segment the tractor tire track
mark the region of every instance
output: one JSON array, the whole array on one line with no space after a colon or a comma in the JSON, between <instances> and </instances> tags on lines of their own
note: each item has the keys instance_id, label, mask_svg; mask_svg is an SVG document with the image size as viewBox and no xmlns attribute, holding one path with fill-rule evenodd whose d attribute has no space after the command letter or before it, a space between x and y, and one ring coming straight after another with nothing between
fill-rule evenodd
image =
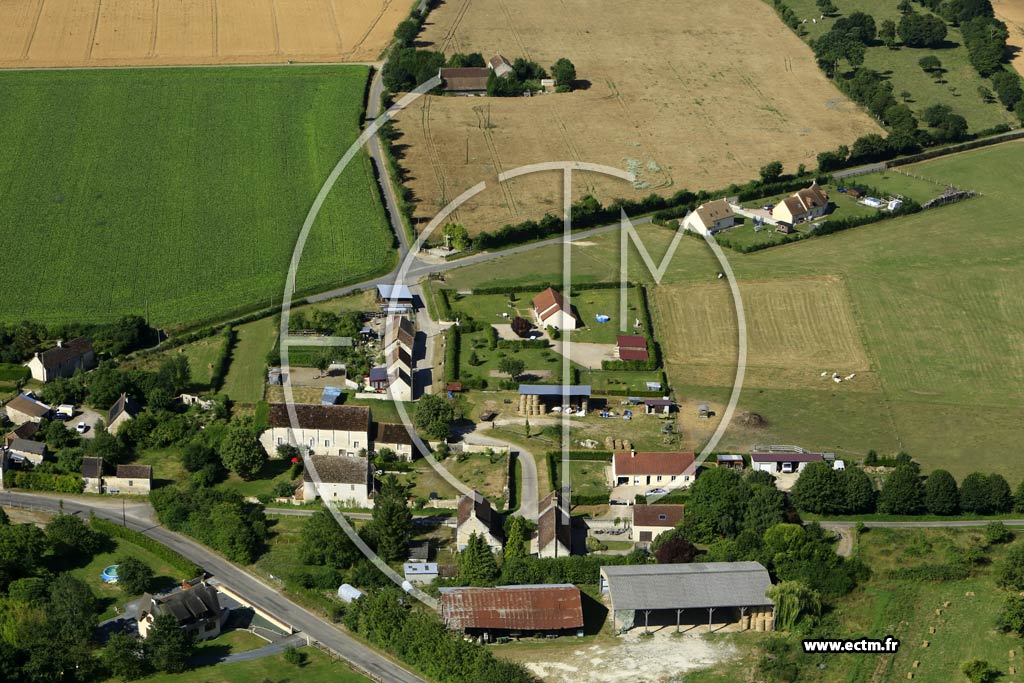
<instances>
[{"instance_id":1,"label":"tractor tire track","mask_svg":"<svg viewBox=\"0 0 1024 683\"><path fill-rule=\"evenodd\" d=\"M354 54L365 41L376 26L380 21L390 6L392 0L386 0L383 5L381 10L358 40L353 46L351 50L345 53L349 55ZM338 39L339 45L341 41L340 33ZM333 4L332 6L332 16L334 15ZM337 23L335 23L336 31L337 29Z\"/></svg>"},{"instance_id":2,"label":"tractor tire track","mask_svg":"<svg viewBox=\"0 0 1024 683\"><path fill-rule=\"evenodd\" d=\"M33 19L31 28L26 37L25 43L20 56L20 60L27 60L31 46L35 36L45 2L45 0L39 0L36 9L35 15Z\"/></svg>"},{"instance_id":3,"label":"tractor tire track","mask_svg":"<svg viewBox=\"0 0 1024 683\"><path fill-rule=\"evenodd\" d=\"M533 62L533 58L515 25L513 17L505 2L501 0L497 0L497 3L506 17L509 31L520 48L525 58Z\"/></svg>"},{"instance_id":4,"label":"tractor tire track","mask_svg":"<svg viewBox=\"0 0 1024 683\"><path fill-rule=\"evenodd\" d=\"M455 35L471 3L471 0L465 0L457 12L455 17L443 36L442 37L440 46L442 52L447 52L453 45L455 39Z\"/></svg>"},{"instance_id":5,"label":"tractor tire track","mask_svg":"<svg viewBox=\"0 0 1024 683\"><path fill-rule=\"evenodd\" d=\"M427 149L427 156L435 182L440 192L439 206L444 207L448 202L447 184L444 172L444 167L440 160L430 127L430 105L433 97L428 95L423 98L423 104L420 111L421 115L420 123Z\"/></svg>"},{"instance_id":6,"label":"tractor tire track","mask_svg":"<svg viewBox=\"0 0 1024 683\"><path fill-rule=\"evenodd\" d=\"M487 147L492 164L494 166L496 175L500 175L504 170L496 147L494 143L493 138L487 126L487 119L483 111L483 106L474 106L473 110L477 116L478 126L482 131L484 140ZM506 207L512 217L519 215L519 208L511 189L510 183L506 181L497 183L505 200Z\"/></svg>"}]
</instances>

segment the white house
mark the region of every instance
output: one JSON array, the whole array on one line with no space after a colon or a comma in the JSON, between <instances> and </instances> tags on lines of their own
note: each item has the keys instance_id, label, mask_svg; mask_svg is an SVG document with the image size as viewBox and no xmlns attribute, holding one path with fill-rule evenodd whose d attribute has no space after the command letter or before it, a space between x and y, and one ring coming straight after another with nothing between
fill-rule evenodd
<instances>
[{"instance_id":1,"label":"white house","mask_svg":"<svg viewBox=\"0 0 1024 683\"><path fill-rule=\"evenodd\" d=\"M802 189L776 204L772 210L772 217L777 221L793 224L800 222L812 220L823 215L827 212L829 203L828 196L815 182L810 187Z\"/></svg>"},{"instance_id":2,"label":"white house","mask_svg":"<svg viewBox=\"0 0 1024 683\"><path fill-rule=\"evenodd\" d=\"M146 638L156 616L168 614L175 618L180 628L188 633L197 641L213 638L220 634L228 612L220 606L217 590L211 585L202 582L165 596L158 597L145 593L136 604L136 616L139 635Z\"/></svg>"},{"instance_id":3,"label":"white house","mask_svg":"<svg viewBox=\"0 0 1024 683\"><path fill-rule=\"evenodd\" d=\"M304 471L302 489L303 501L310 502L319 497L324 500L339 503L346 507L373 508L373 468L368 458L355 456L312 455L310 459L320 481L319 491L311 473L308 468Z\"/></svg>"},{"instance_id":4,"label":"white house","mask_svg":"<svg viewBox=\"0 0 1024 683\"><path fill-rule=\"evenodd\" d=\"M40 465L43 461L47 452L46 445L40 442L17 438L12 440L7 449L7 454L10 459L16 462L28 462L34 466Z\"/></svg>"},{"instance_id":5,"label":"white house","mask_svg":"<svg viewBox=\"0 0 1024 683\"><path fill-rule=\"evenodd\" d=\"M118 465L114 476L103 477L102 481L103 491L111 494L148 495L152 488L152 466L134 464L132 465Z\"/></svg>"},{"instance_id":6,"label":"white house","mask_svg":"<svg viewBox=\"0 0 1024 683\"><path fill-rule=\"evenodd\" d=\"M502 551L504 540L503 532L498 516L487 499L478 492L474 491L472 495L461 495L458 501L456 534L457 550L464 550L468 543L471 535L475 534L482 537L494 552Z\"/></svg>"},{"instance_id":7,"label":"white house","mask_svg":"<svg viewBox=\"0 0 1024 683\"><path fill-rule=\"evenodd\" d=\"M713 234L732 226L735 220L734 211L725 199L720 199L700 205L683 219L683 227L701 234Z\"/></svg>"},{"instance_id":8,"label":"white house","mask_svg":"<svg viewBox=\"0 0 1024 683\"><path fill-rule=\"evenodd\" d=\"M613 485L669 486L676 488L689 486L695 480L694 452L640 452L632 450L613 453L612 472Z\"/></svg>"},{"instance_id":9,"label":"white house","mask_svg":"<svg viewBox=\"0 0 1024 683\"><path fill-rule=\"evenodd\" d=\"M289 417L287 406L283 404L271 404L269 416L269 428L261 434L260 440L269 456L275 456L278 446L291 444L307 450L311 454L343 455L354 456L361 450L370 448L370 409L362 406L294 404L298 428L293 429Z\"/></svg>"},{"instance_id":10,"label":"white house","mask_svg":"<svg viewBox=\"0 0 1024 683\"><path fill-rule=\"evenodd\" d=\"M553 288L549 287L536 296L533 300L534 313L541 327L551 326L557 329L567 329L572 330L578 328L578 321L562 295Z\"/></svg>"},{"instance_id":11,"label":"white house","mask_svg":"<svg viewBox=\"0 0 1024 683\"><path fill-rule=\"evenodd\" d=\"M781 451L755 452L751 453L751 466L756 471L764 471L772 474L802 472L808 463L821 461L825 459L823 454L807 452L802 451Z\"/></svg>"},{"instance_id":12,"label":"white house","mask_svg":"<svg viewBox=\"0 0 1024 683\"><path fill-rule=\"evenodd\" d=\"M531 549L539 558L560 557L566 557L571 555L572 545L572 529L571 518L567 510L563 505L559 492L552 492L540 502L536 536L531 543Z\"/></svg>"},{"instance_id":13,"label":"white house","mask_svg":"<svg viewBox=\"0 0 1024 683\"><path fill-rule=\"evenodd\" d=\"M399 459L409 461L413 460L413 440L408 430L404 425L395 423L377 423L372 442L372 450L378 452L385 447L394 452Z\"/></svg>"},{"instance_id":14,"label":"white house","mask_svg":"<svg viewBox=\"0 0 1024 683\"><path fill-rule=\"evenodd\" d=\"M638 504L633 506L633 519L631 531L631 541L645 543L650 542L666 531L673 529L682 521L684 510L684 505L671 505L667 504L649 505Z\"/></svg>"},{"instance_id":15,"label":"white house","mask_svg":"<svg viewBox=\"0 0 1024 683\"><path fill-rule=\"evenodd\" d=\"M57 346L37 354L26 364L30 371L33 378L41 382L49 382L60 377L71 377L78 369L89 370L97 366L96 356L91 342L85 336L68 342L57 341Z\"/></svg>"}]
</instances>

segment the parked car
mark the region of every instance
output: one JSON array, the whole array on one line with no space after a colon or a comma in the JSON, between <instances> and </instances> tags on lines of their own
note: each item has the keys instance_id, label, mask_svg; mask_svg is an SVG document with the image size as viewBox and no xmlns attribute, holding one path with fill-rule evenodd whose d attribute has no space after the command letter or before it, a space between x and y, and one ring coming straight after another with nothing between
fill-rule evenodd
<instances>
[{"instance_id":1,"label":"parked car","mask_svg":"<svg viewBox=\"0 0 1024 683\"><path fill-rule=\"evenodd\" d=\"M84 421L80 421L76 426L76 430L78 434L85 434L88 429L88 427Z\"/></svg>"},{"instance_id":2,"label":"parked car","mask_svg":"<svg viewBox=\"0 0 1024 683\"><path fill-rule=\"evenodd\" d=\"M668 490L661 488L657 488L646 491L646 496L659 495L664 495L669 493Z\"/></svg>"}]
</instances>

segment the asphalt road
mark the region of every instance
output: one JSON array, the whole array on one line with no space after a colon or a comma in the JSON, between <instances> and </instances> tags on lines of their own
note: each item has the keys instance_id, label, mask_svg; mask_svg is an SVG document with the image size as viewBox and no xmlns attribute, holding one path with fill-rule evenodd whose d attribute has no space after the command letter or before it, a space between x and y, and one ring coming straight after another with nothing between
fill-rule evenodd
<instances>
[{"instance_id":1,"label":"asphalt road","mask_svg":"<svg viewBox=\"0 0 1024 683\"><path fill-rule=\"evenodd\" d=\"M150 520L135 516L134 512L125 517L128 528L138 531L179 553L199 565L246 600L289 624L295 629L320 642L376 679L390 683L426 683L423 679L411 673L338 629L317 615L291 601L253 575L192 540L159 526L154 526ZM118 523L122 522L121 510L113 510L108 506L95 505L89 500L69 498L60 499L29 494L4 492L0 496L0 504L12 503L31 506L57 512L62 500L64 513L87 515L93 513L98 517Z\"/></svg>"}]
</instances>

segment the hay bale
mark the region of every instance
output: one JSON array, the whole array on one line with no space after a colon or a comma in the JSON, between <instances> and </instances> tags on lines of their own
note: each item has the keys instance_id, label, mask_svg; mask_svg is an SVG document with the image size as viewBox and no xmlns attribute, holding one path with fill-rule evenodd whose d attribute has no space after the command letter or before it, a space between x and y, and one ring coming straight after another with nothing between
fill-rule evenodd
<instances>
[{"instance_id":1,"label":"hay bale","mask_svg":"<svg viewBox=\"0 0 1024 683\"><path fill-rule=\"evenodd\" d=\"M919 668L920 662L919 660L915 660L912 664L912 668Z\"/></svg>"},{"instance_id":2,"label":"hay bale","mask_svg":"<svg viewBox=\"0 0 1024 683\"><path fill-rule=\"evenodd\" d=\"M907 674L907 678L909 679L913 679L914 678L914 674L912 672L908 672Z\"/></svg>"},{"instance_id":3,"label":"hay bale","mask_svg":"<svg viewBox=\"0 0 1024 683\"><path fill-rule=\"evenodd\" d=\"M941 615L942 614L942 610L940 608L936 608L935 610L935 614L937 615Z\"/></svg>"},{"instance_id":4,"label":"hay bale","mask_svg":"<svg viewBox=\"0 0 1024 683\"><path fill-rule=\"evenodd\" d=\"M1010 649L1009 652L1009 658L1012 659L1015 657L1015 651L1014 649Z\"/></svg>"},{"instance_id":5,"label":"hay bale","mask_svg":"<svg viewBox=\"0 0 1024 683\"><path fill-rule=\"evenodd\" d=\"M921 646L923 648L928 648L930 643L929 642L928 640L924 640Z\"/></svg>"},{"instance_id":6,"label":"hay bale","mask_svg":"<svg viewBox=\"0 0 1024 683\"><path fill-rule=\"evenodd\" d=\"M764 427L768 424L766 419L761 415L755 412L743 412L735 419L740 425L753 428L760 428Z\"/></svg>"},{"instance_id":7,"label":"hay bale","mask_svg":"<svg viewBox=\"0 0 1024 683\"><path fill-rule=\"evenodd\" d=\"M947 601L944 601L943 606L944 608L948 608L951 604L951 601Z\"/></svg>"},{"instance_id":8,"label":"hay bale","mask_svg":"<svg viewBox=\"0 0 1024 683\"><path fill-rule=\"evenodd\" d=\"M929 626L928 632L929 630L929 634L933 634L937 631L936 630L934 626L930 627Z\"/></svg>"}]
</instances>

